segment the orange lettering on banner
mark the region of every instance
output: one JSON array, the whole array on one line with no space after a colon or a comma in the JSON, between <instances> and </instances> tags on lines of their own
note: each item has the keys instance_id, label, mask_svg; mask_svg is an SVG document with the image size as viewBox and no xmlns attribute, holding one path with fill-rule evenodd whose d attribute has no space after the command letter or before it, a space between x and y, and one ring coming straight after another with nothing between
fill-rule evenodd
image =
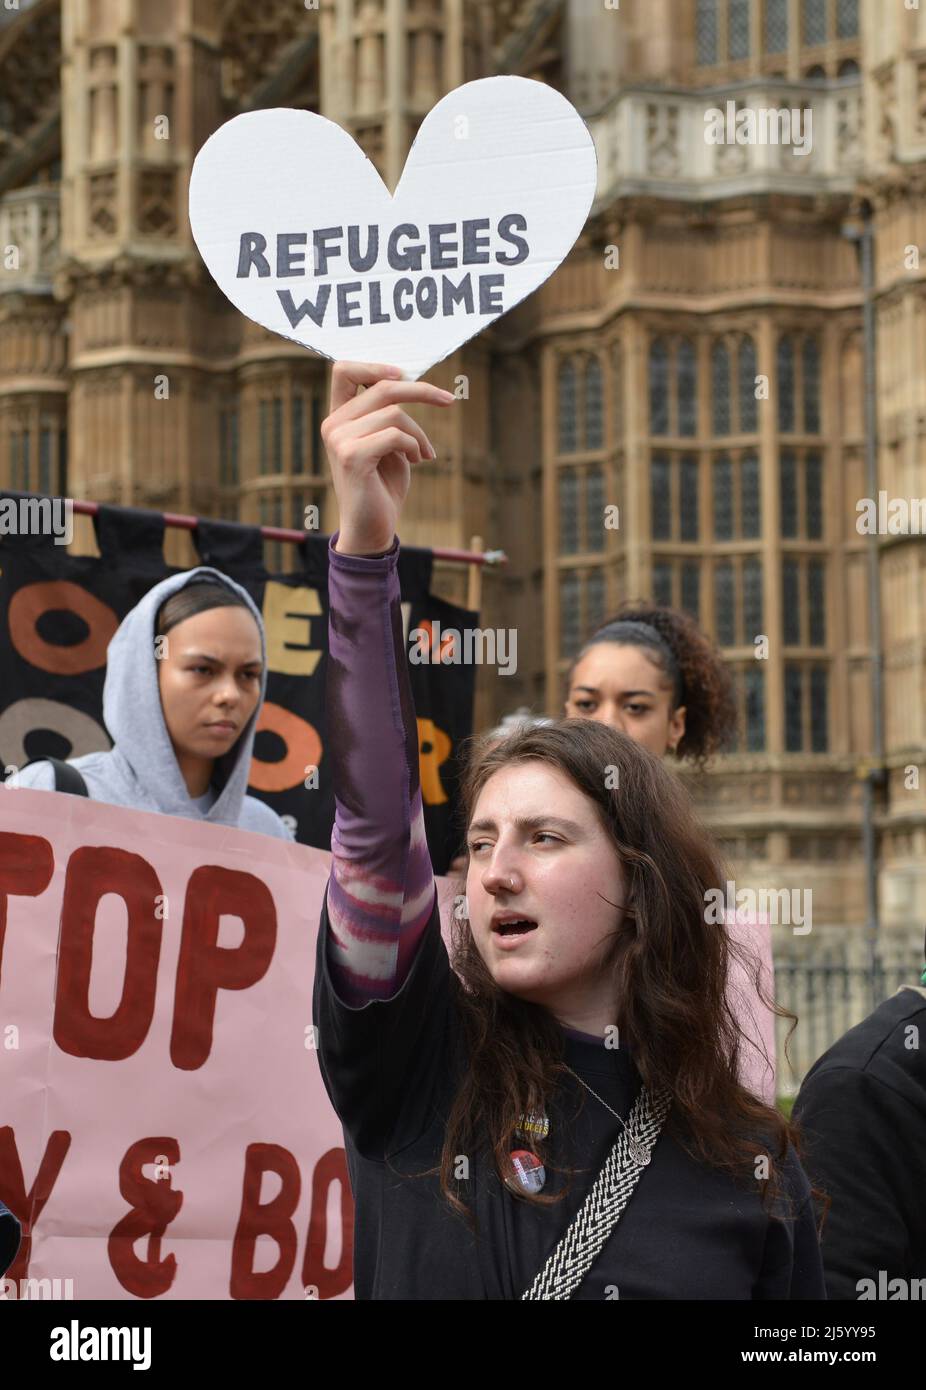
<instances>
[{"instance_id":1,"label":"orange lettering on banner","mask_svg":"<svg viewBox=\"0 0 926 1390\"><path fill-rule=\"evenodd\" d=\"M51 843L42 837L0 832L0 979L2 975L3 952L7 920L9 896L37 896L43 892L50 882L54 866L54 859ZM0 795L15 796L15 791L8 790Z\"/></svg>"},{"instance_id":2,"label":"orange lettering on banner","mask_svg":"<svg viewBox=\"0 0 926 1390\"><path fill-rule=\"evenodd\" d=\"M313 1174L312 1197L308 1234L302 1273L302 1286L318 1288L318 1299L332 1298L350 1288L353 1276L352 1265L354 1209L344 1148L332 1148L316 1162ZM328 1197L331 1184L336 1181L341 1185L341 1252L338 1265L332 1269L326 1268L323 1263L327 1238L327 1217Z\"/></svg>"},{"instance_id":3,"label":"orange lettering on banner","mask_svg":"<svg viewBox=\"0 0 926 1390\"><path fill-rule=\"evenodd\" d=\"M297 1161L289 1150L279 1145L266 1143L251 1143L246 1150L241 1208L233 1242L230 1281L230 1296L235 1299L274 1299L279 1297L290 1277L297 1253L297 1236L292 1217L300 1199L301 1179ZM276 1264L269 1271L257 1272L254 1268L256 1243L258 1235L268 1235L276 1242L280 1253ZM267 1203L261 1204L259 1195L264 1172L274 1172L281 1180L280 1192Z\"/></svg>"},{"instance_id":4,"label":"orange lettering on banner","mask_svg":"<svg viewBox=\"0 0 926 1390\"><path fill-rule=\"evenodd\" d=\"M62 907L58 982L56 991L53 1034L58 1047L73 1056L119 1061L133 1055L145 1040L154 1012L162 923L155 912L162 889L154 869L139 855L111 847L82 847L75 850L68 863ZM89 998L95 918L100 899L111 892L125 900L128 914L126 965L121 999L115 1013L107 1019L90 1015Z\"/></svg>"},{"instance_id":5,"label":"orange lettering on banner","mask_svg":"<svg viewBox=\"0 0 926 1390\"><path fill-rule=\"evenodd\" d=\"M175 1139L161 1136L141 1139L129 1147L119 1166L119 1191L132 1208L112 1229L107 1246L111 1266L121 1285L136 1297L149 1298L163 1294L172 1286L177 1270L177 1259L172 1253L161 1259L161 1240L169 1224L177 1215L183 1203L183 1193L172 1189L170 1175L153 1180L142 1174L143 1165L155 1163L160 1156L166 1157L171 1167L180 1161L179 1145ZM135 1254L134 1245L138 1238L148 1236L147 1255L143 1261Z\"/></svg>"},{"instance_id":6,"label":"orange lettering on banner","mask_svg":"<svg viewBox=\"0 0 926 1390\"><path fill-rule=\"evenodd\" d=\"M178 1069L193 1070L203 1065L210 1053L217 996L220 989L243 990L258 982L269 968L276 942L276 911L272 895L266 885L252 874L207 864L194 870L187 887L177 978L173 1026L170 1047L171 1060ZM242 943L236 948L219 947L218 940L221 915L240 917L245 927Z\"/></svg>"},{"instance_id":7,"label":"orange lettering on banner","mask_svg":"<svg viewBox=\"0 0 926 1390\"><path fill-rule=\"evenodd\" d=\"M264 792L284 791L304 783L307 768L320 766L322 754L322 741L312 724L273 702L264 702L255 732L267 731L277 734L286 745L287 753L281 761L269 762L252 757L249 775L249 784L253 789Z\"/></svg>"},{"instance_id":8,"label":"orange lettering on banner","mask_svg":"<svg viewBox=\"0 0 926 1390\"><path fill-rule=\"evenodd\" d=\"M59 1129L50 1134L32 1187L27 1193L13 1129L8 1126L0 1129L0 1197L19 1220L22 1227L22 1238L19 1250L5 1277L16 1282L27 1277L33 1230L52 1191L71 1144L71 1133Z\"/></svg>"},{"instance_id":9,"label":"orange lettering on banner","mask_svg":"<svg viewBox=\"0 0 926 1390\"><path fill-rule=\"evenodd\" d=\"M445 803L448 799L441 782L440 768L452 752L452 742L448 735L431 720L426 718L417 718L421 788L423 800L426 805L437 805Z\"/></svg>"},{"instance_id":10,"label":"orange lettering on banner","mask_svg":"<svg viewBox=\"0 0 926 1390\"><path fill-rule=\"evenodd\" d=\"M11 641L18 652L26 661L44 671L57 675L77 675L105 665L107 648L120 622L113 610L80 585L67 581L49 581L25 585L13 595L8 607L8 622ZM47 642L38 634L38 623L45 614L61 610L76 613L88 625L89 633L82 641L67 645Z\"/></svg>"}]
</instances>

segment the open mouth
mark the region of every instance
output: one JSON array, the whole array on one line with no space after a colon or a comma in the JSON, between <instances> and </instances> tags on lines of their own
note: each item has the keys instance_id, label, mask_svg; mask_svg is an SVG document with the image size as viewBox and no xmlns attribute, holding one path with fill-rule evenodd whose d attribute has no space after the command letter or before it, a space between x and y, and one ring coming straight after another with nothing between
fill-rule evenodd
<instances>
[{"instance_id":1,"label":"open mouth","mask_svg":"<svg viewBox=\"0 0 926 1390\"><path fill-rule=\"evenodd\" d=\"M513 936L524 935L537 928L538 924L531 919L514 919L496 923L492 930L502 936Z\"/></svg>"}]
</instances>

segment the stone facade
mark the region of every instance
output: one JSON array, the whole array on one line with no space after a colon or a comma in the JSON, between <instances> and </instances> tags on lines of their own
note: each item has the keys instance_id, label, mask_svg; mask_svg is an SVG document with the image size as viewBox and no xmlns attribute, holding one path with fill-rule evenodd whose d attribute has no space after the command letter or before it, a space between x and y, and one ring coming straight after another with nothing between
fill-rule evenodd
<instances>
[{"instance_id":1,"label":"stone facade","mask_svg":"<svg viewBox=\"0 0 926 1390\"><path fill-rule=\"evenodd\" d=\"M442 386L466 377L469 400L449 418L425 418L440 457L416 471L404 539L464 548L476 534L510 561L483 581L483 625L518 627L518 673L503 680L479 671L477 720L484 725L519 704L557 713L569 659L583 635L624 598L652 594L693 610L737 670L744 737L692 790L727 847L738 885L813 889L815 931L862 925L865 915L861 780L872 744L872 642L866 594L873 546L880 591L886 784L876 798L883 928L918 943L926 915L926 586L923 536L858 534L856 504L866 493L862 274L847 228L867 203L874 219L878 485L893 499L924 494L926 251L926 10L866 0L370 0L67 0L24 0L0 28L0 484L265 524L296 525L314 501L328 530L335 518L317 433L327 397L324 362L246 321L224 301L199 260L184 212L191 161L209 132L238 111L281 104L319 111L345 126L393 187L421 118L442 94L473 78L508 71L554 84L579 107L595 138L600 171L597 201L579 244L559 271L527 302L429 374ZM705 112L725 112L812 113L811 144L708 142ZM466 574L438 566L438 588L463 601ZM188 536L174 533L169 559L192 564ZM604 525L606 506L619 507L619 526ZM767 637L767 658L755 660L756 637ZM286 567L285 546L267 556Z\"/></svg>"}]
</instances>

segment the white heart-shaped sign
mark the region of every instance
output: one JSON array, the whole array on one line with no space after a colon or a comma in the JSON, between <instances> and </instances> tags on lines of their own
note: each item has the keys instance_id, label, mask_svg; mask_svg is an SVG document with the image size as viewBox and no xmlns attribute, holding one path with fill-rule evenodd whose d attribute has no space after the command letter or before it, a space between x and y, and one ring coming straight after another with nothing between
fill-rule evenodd
<instances>
[{"instance_id":1,"label":"white heart-shaped sign","mask_svg":"<svg viewBox=\"0 0 926 1390\"><path fill-rule=\"evenodd\" d=\"M372 163L342 128L316 113L277 108L242 114L225 123L202 146L192 168L189 203L192 234L211 274L235 307L264 327L332 359L382 362L399 367L413 381L541 285L565 258L584 225L596 191L597 164L593 141L583 119L560 93L541 82L517 77L496 77L470 82L447 94L427 115L413 144L395 194L391 196Z\"/></svg>"}]
</instances>

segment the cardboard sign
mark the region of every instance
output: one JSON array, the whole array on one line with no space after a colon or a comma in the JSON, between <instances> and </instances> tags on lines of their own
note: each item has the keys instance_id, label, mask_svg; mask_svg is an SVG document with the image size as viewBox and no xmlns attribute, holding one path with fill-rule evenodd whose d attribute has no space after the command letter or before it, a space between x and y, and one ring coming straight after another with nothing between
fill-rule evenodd
<instances>
[{"instance_id":1,"label":"cardboard sign","mask_svg":"<svg viewBox=\"0 0 926 1390\"><path fill-rule=\"evenodd\" d=\"M331 854L260 835L59 794L0 787L0 1069L4 1102L0 1120L0 1197L24 1225L20 1252L0 1285L0 1299L322 1299L351 1297L353 1212L342 1132L320 1077L311 1011L316 936ZM743 996L735 1004L745 1024L770 1038L773 1019ZM448 942L456 883L437 879L444 940ZM741 923L734 931L768 958L768 937ZM757 1089L774 1096L774 1077L754 1076Z\"/></svg>"},{"instance_id":2,"label":"cardboard sign","mask_svg":"<svg viewBox=\"0 0 926 1390\"><path fill-rule=\"evenodd\" d=\"M394 195L348 133L318 113L275 108L238 115L213 134L198 153L192 169L189 204L192 233L210 273L236 308L264 327L332 359L377 361L401 367L407 380L417 378L537 288L565 258L585 223L597 187L597 162L592 138L582 118L562 95L544 83L506 75L467 83L444 97L423 120Z\"/></svg>"}]
</instances>

